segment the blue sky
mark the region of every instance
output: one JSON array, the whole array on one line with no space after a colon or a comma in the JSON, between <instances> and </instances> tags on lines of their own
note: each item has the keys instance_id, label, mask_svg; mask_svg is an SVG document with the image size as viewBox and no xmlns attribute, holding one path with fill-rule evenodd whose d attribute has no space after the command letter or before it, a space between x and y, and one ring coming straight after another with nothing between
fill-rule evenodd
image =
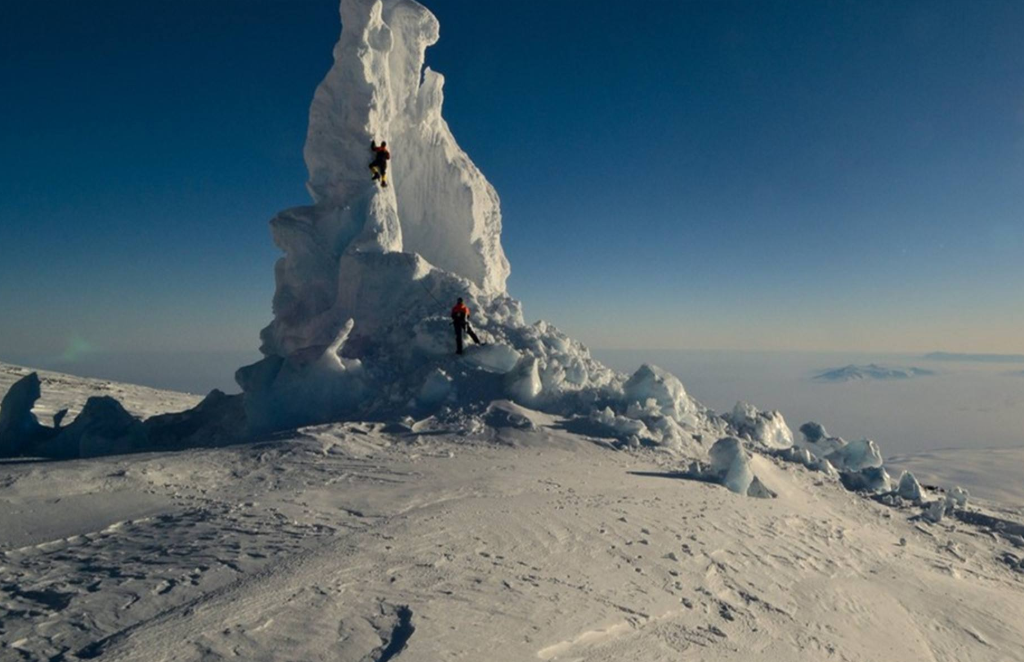
<instances>
[{"instance_id":1,"label":"blue sky","mask_svg":"<svg viewBox=\"0 0 1024 662\"><path fill-rule=\"evenodd\" d=\"M446 76L445 115L458 140L500 191L505 219L504 244L514 271L509 285L531 319L546 318L595 347L1024 352L1024 78L1024 2L992 0L981 2L796 1L603 3L568 0L493 2L426 1L441 21L441 42L428 51L428 64ZM269 318L275 258L266 222L280 209L308 202L302 153L309 100L328 66L339 28L334 0L185 0L173 2L5 2L0 42L0 356L85 351L248 350Z\"/></svg>"}]
</instances>

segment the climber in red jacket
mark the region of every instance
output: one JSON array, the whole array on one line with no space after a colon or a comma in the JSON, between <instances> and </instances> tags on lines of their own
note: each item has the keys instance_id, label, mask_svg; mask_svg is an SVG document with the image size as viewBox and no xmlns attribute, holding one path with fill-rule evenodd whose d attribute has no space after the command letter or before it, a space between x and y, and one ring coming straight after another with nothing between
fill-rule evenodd
<instances>
[{"instance_id":1,"label":"climber in red jacket","mask_svg":"<svg viewBox=\"0 0 1024 662\"><path fill-rule=\"evenodd\" d=\"M463 332L468 333L469 337L477 344L482 344L469 324L470 310L464 303L462 298L458 298L456 305L451 309L451 316L455 332L456 346L456 354L463 354Z\"/></svg>"},{"instance_id":2,"label":"climber in red jacket","mask_svg":"<svg viewBox=\"0 0 1024 662\"><path fill-rule=\"evenodd\" d=\"M386 176L387 167L390 156L386 141L382 141L380 145L377 145L375 140L371 140L371 150L375 155L374 160L368 165L372 173L372 181L380 181L382 187L388 187Z\"/></svg>"}]
</instances>

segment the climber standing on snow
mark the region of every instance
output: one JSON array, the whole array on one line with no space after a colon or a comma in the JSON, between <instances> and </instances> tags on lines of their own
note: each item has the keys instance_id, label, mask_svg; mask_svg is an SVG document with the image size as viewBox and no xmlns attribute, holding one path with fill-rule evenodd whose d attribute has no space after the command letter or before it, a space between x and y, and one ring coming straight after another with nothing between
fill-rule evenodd
<instances>
[{"instance_id":1,"label":"climber standing on snow","mask_svg":"<svg viewBox=\"0 0 1024 662\"><path fill-rule=\"evenodd\" d=\"M382 141L380 145L377 145L375 140L371 140L371 150L375 155L374 160L368 165L373 174L372 181L380 181L382 187L387 187L386 171L390 154L388 150L386 141Z\"/></svg>"},{"instance_id":2,"label":"climber standing on snow","mask_svg":"<svg viewBox=\"0 0 1024 662\"><path fill-rule=\"evenodd\" d=\"M469 337L477 344L482 344L474 332L469 323L470 310L464 303L462 298L458 298L456 305L451 309L451 316L455 332L456 346L456 354L463 354L463 332L468 333Z\"/></svg>"}]
</instances>

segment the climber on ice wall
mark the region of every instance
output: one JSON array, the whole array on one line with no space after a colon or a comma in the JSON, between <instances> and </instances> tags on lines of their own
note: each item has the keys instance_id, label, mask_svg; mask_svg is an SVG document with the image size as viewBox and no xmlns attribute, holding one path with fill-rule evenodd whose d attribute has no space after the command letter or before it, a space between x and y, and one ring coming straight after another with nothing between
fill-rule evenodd
<instances>
[{"instance_id":1,"label":"climber on ice wall","mask_svg":"<svg viewBox=\"0 0 1024 662\"><path fill-rule=\"evenodd\" d=\"M451 309L451 316L455 332L456 346L456 354L463 354L463 334L467 332L469 336L477 345L482 344L474 332L469 323L470 310L464 303L462 298L458 298L456 305Z\"/></svg>"},{"instance_id":2,"label":"climber on ice wall","mask_svg":"<svg viewBox=\"0 0 1024 662\"><path fill-rule=\"evenodd\" d=\"M386 176L387 167L390 156L386 141L382 141L378 147L375 140L371 140L371 150L375 155L374 160L368 165L373 174L371 178L375 181L380 181L382 187L388 187Z\"/></svg>"}]
</instances>

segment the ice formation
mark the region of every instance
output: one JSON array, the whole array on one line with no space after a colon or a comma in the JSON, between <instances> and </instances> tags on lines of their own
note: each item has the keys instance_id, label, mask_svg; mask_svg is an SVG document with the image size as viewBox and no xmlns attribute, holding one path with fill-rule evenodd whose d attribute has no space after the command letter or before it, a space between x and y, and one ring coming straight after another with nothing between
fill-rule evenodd
<instances>
[{"instance_id":1,"label":"ice formation","mask_svg":"<svg viewBox=\"0 0 1024 662\"><path fill-rule=\"evenodd\" d=\"M844 446L848 443L845 440L839 437L830 436L824 426L815 422L807 422L799 428L803 436L803 440L798 444L802 447L805 448L818 457L824 457Z\"/></svg>"},{"instance_id":2,"label":"ice formation","mask_svg":"<svg viewBox=\"0 0 1024 662\"><path fill-rule=\"evenodd\" d=\"M748 403L740 401L735 405L732 414L725 416L740 435L752 441L760 443L768 448L779 449L787 448L793 446L793 436L781 413L777 411L763 412Z\"/></svg>"},{"instance_id":3,"label":"ice formation","mask_svg":"<svg viewBox=\"0 0 1024 662\"><path fill-rule=\"evenodd\" d=\"M873 440L864 439L844 444L836 450L825 456L840 472L858 472L865 469L881 467L884 462L879 448Z\"/></svg>"},{"instance_id":4,"label":"ice formation","mask_svg":"<svg viewBox=\"0 0 1024 662\"><path fill-rule=\"evenodd\" d=\"M520 303L507 295L505 284L510 271L500 243L501 217L497 192L457 144L441 114L443 76L424 66L426 48L438 41L438 22L426 8L411 0L341 0L342 34L334 50L334 64L313 96L305 152L312 205L282 211L270 222L274 240L284 253L275 268L274 321L261 332L263 360L239 370L236 378L243 388L250 431L256 433L345 418L390 418L505 398L536 409L587 417L618 435L656 444L683 445L711 429L724 431L724 423L690 398L677 378L653 366L644 366L628 380L594 360L585 347L546 323L525 324ZM463 357L453 357L453 332L446 314L458 296L472 309L471 322L486 344L468 347ZM392 155L388 189L370 181L370 140L386 140Z\"/></svg>"},{"instance_id":5,"label":"ice formation","mask_svg":"<svg viewBox=\"0 0 1024 662\"><path fill-rule=\"evenodd\" d=\"M16 456L33 443L45 437L44 429L32 412L33 405L40 398L41 392L40 380L36 373L32 373L14 383L0 403L0 457Z\"/></svg>"},{"instance_id":6,"label":"ice formation","mask_svg":"<svg viewBox=\"0 0 1024 662\"><path fill-rule=\"evenodd\" d=\"M758 498L772 498L776 496L757 477L754 473L749 455L742 440L735 437L726 437L717 441L711 448L709 452L710 465L698 471L701 478L718 482L737 494Z\"/></svg>"},{"instance_id":7,"label":"ice formation","mask_svg":"<svg viewBox=\"0 0 1024 662\"><path fill-rule=\"evenodd\" d=\"M157 415L142 421L128 412L118 400L108 396L90 396L81 411L68 426L60 427L67 409L56 412L53 426L41 425L31 411L41 396L39 375L33 372L21 378L11 388L0 406L0 457L25 456L68 459L160 450L175 450L204 446L217 446L237 442L244 437L245 419L240 396L230 395L214 390L196 406L183 412Z\"/></svg>"},{"instance_id":8,"label":"ice formation","mask_svg":"<svg viewBox=\"0 0 1024 662\"><path fill-rule=\"evenodd\" d=\"M919 502L925 498L925 492L913 473L904 470L898 481L897 493L901 498L912 501Z\"/></svg>"}]
</instances>

